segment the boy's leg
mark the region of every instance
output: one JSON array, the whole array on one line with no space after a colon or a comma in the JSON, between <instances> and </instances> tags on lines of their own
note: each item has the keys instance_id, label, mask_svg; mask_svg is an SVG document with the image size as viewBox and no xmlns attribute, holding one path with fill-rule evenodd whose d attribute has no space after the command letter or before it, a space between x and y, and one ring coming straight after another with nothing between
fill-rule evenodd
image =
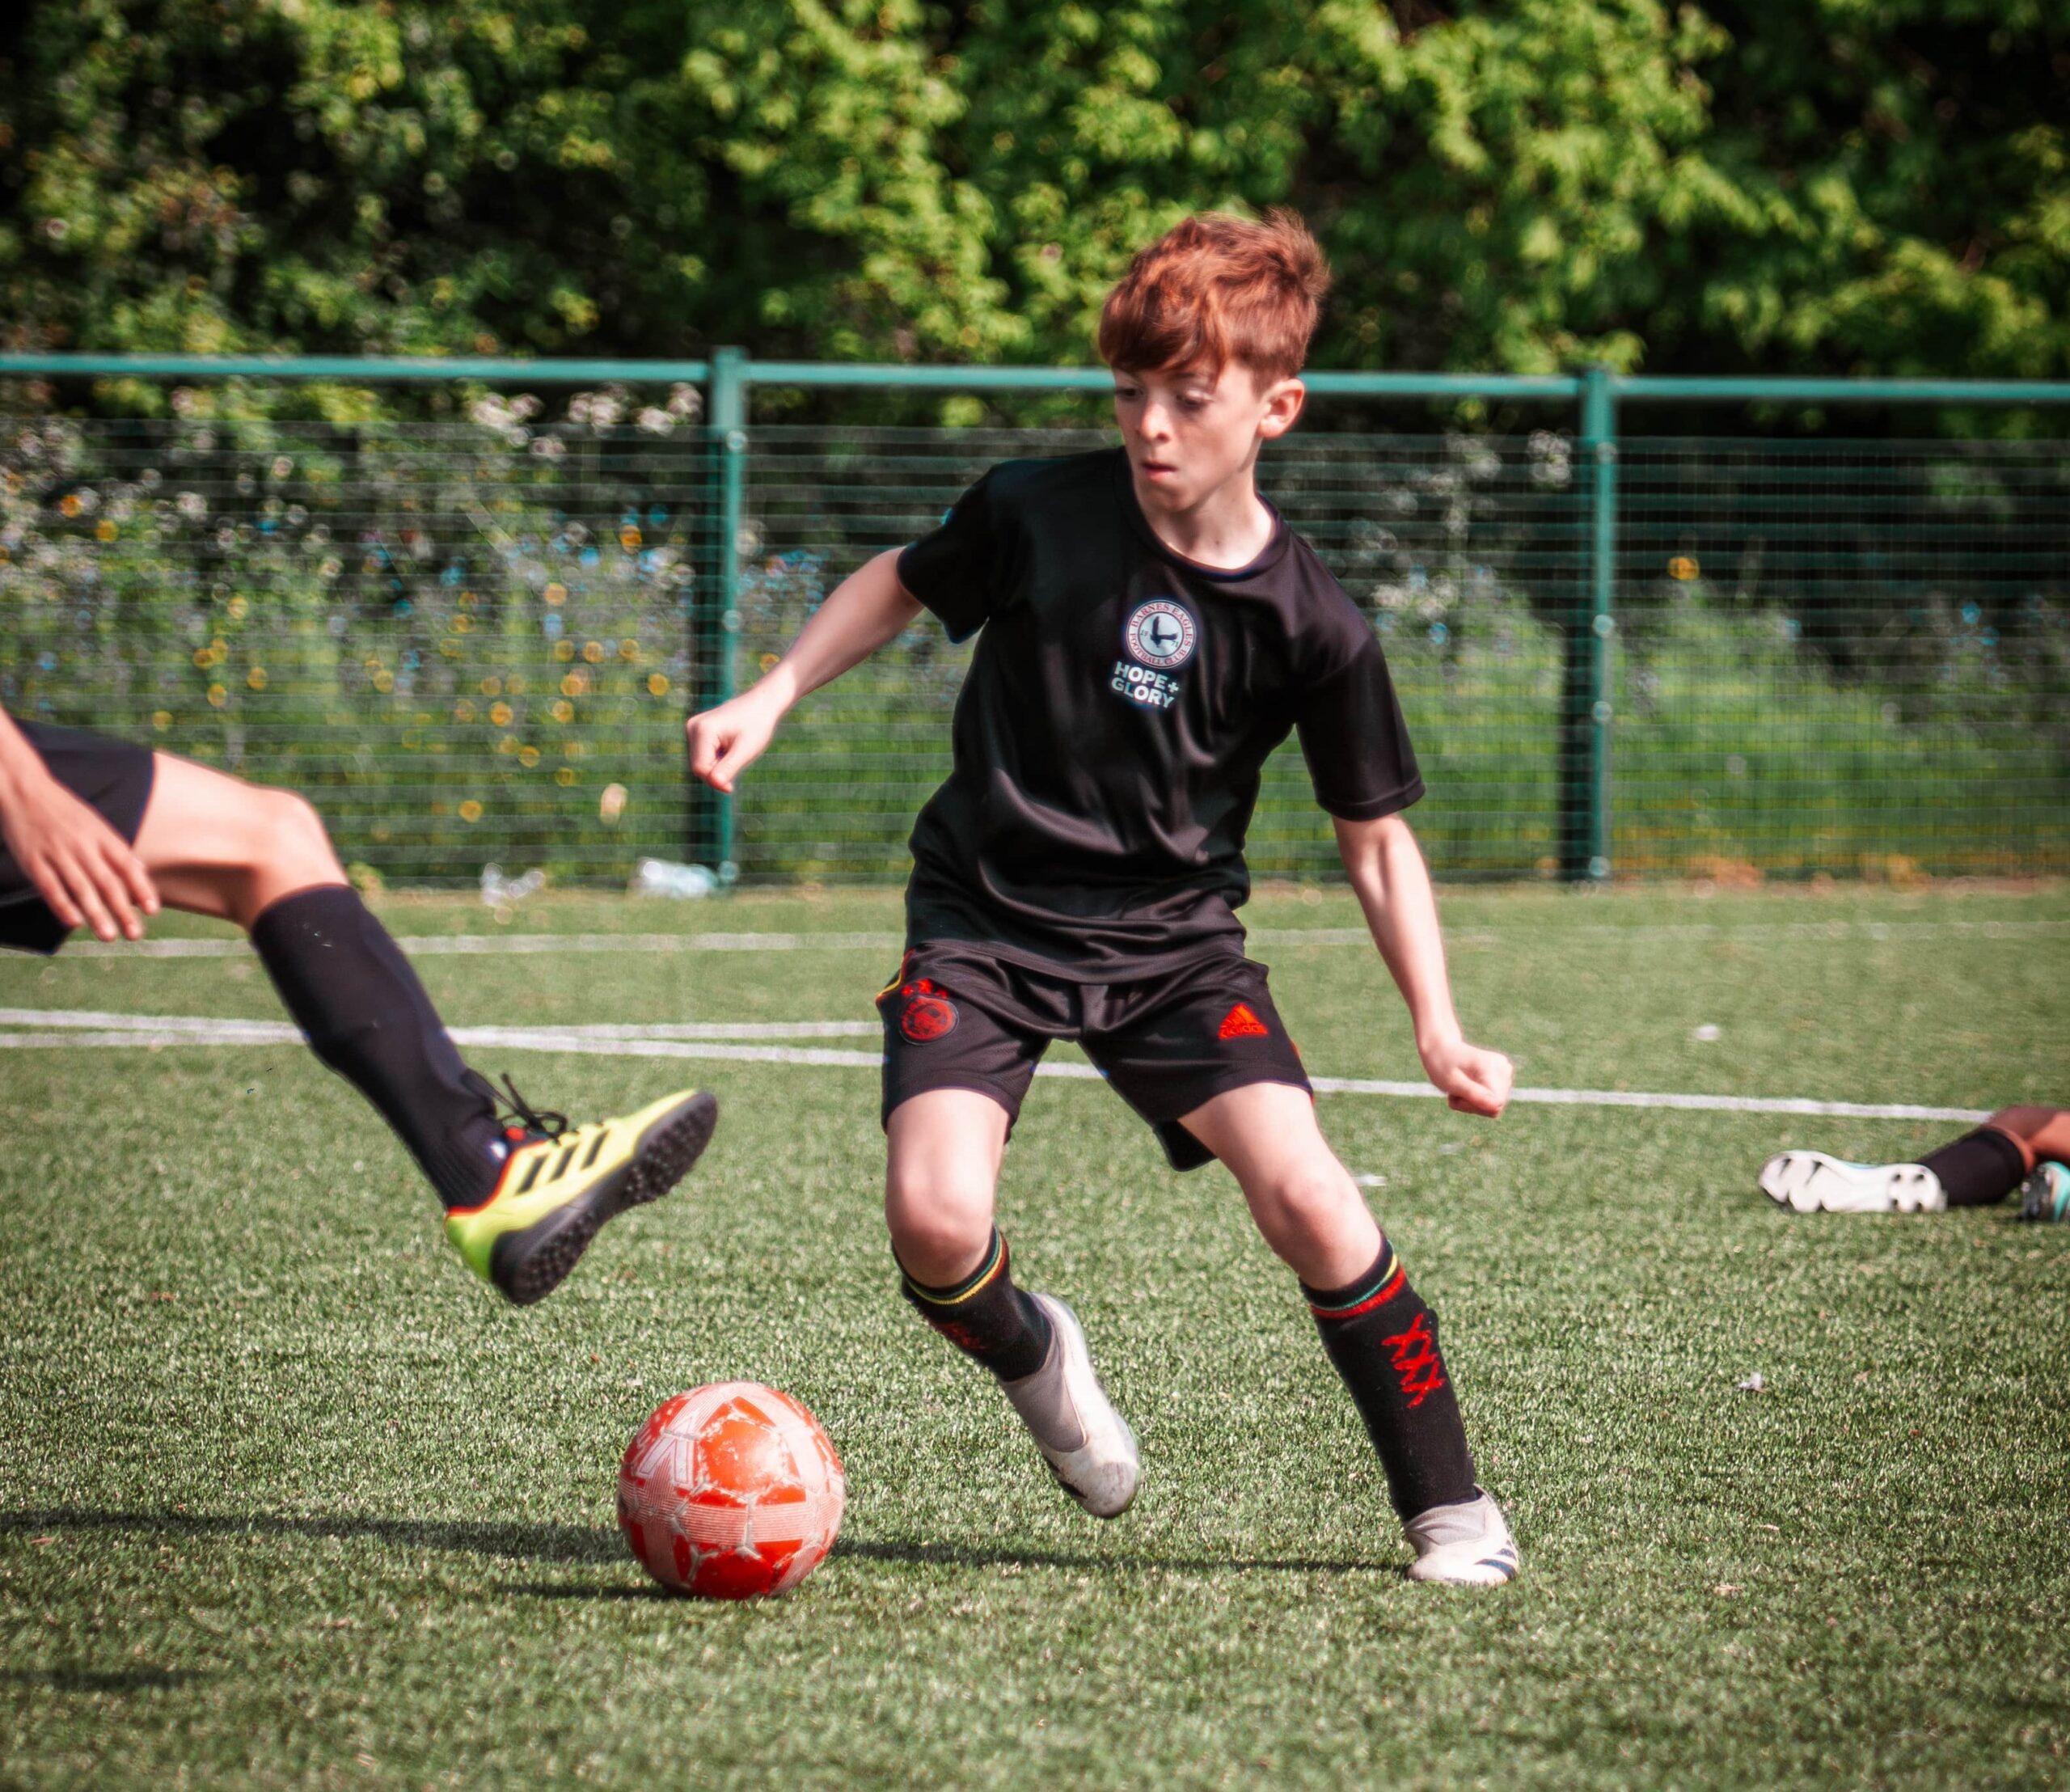
<instances>
[{"instance_id":1,"label":"boy's leg","mask_svg":"<svg viewBox=\"0 0 2070 1792\"><path fill-rule=\"evenodd\" d=\"M256 786L162 753L154 756L152 792L134 843L163 900L171 906L231 921L246 930L289 1012L321 1059L361 1090L417 1160L449 1212L448 1232L469 1265L520 1304L541 1298L564 1278L599 1227L623 1208L658 1196L688 1170L709 1136L716 1108L710 1096L685 1091L623 1118L596 1123L564 1139L564 1120L521 1110L522 1125L501 1122L491 1087L463 1063L428 995L399 946L349 885L316 810L294 792Z\"/></svg>"},{"instance_id":2,"label":"boy's leg","mask_svg":"<svg viewBox=\"0 0 2070 1792\"><path fill-rule=\"evenodd\" d=\"M999 1098L965 1088L942 1087L909 1096L886 1115L888 1149L885 1215L906 1297L934 1329L994 1374L1065 1490L1096 1517L1117 1516L1133 1498L1138 1477L1136 1441L1100 1387L1074 1315L1054 1296L1029 1293L1013 1282L1009 1249L993 1223L995 1188L1012 1116Z\"/></svg>"},{"instance_id":3,"label":"boy's leg","mask_svg":"<svg viewBox=\"0 0 2070 1792\"><path fill-rule=\"evenodd\" d=\"M303 798L287 791L259 787L163 753L156 756L153 792L135 846L168 905L230 921L246 930L288 1010L319 1057L362 1092L412 1153L448 1209L478 1204L495 1187L507 1145L488 1085L467 1071L422 985L399 947L348 884L319 816Z\"/></svg>"},{"instance_id":4,"label":"boy's leg","mask_svg":"<svg viewBox=\"0 0 2070 1792\"><path fill-rule=\"evenodd\" d=\"M993 1221L995 1186L1006 1142L1008 1116L993 1098L964 1088L940 1088L915 1096L894 1109L887 1119L886 1220L906 1297L935 1329L1003 1380L1019 1379L1038 1369L1050 1346L1050 1327L1040 1308L1012 1281L1008 1251Z\"/></svg>"},{"instance_id":5,"label":"boy's leg","mask_svg":"<svg viewBox=\"0 0 2070 1792\"><path fill-rule=\"evenodd\" d=\"M1185 1129L1220 1158L1238 1180L1261 1236L1298 1275L1329 1354L1362 1417L1384 1468L1392 1501L1419 1552L1416 1577L1498 1583L1516 1573L1517 1555L1498 1507L1479 1488L1451 1378L1438 1345L1437 1317L1416 1293L1354 1184L1321 1135L1307 1092L1282 1083L1256 1082L1219 1095L1182 1118Z\"/></svg>"},{"instance_id":6,"label":"boy's leg","mask_svg":"<svg viewBox=\"0 0 2070 1792\"><path fill-rule=\"evenodd\" d=\"M1805 1149L1781 1152L1766 1161L1760 1175L1760 1187L1773 1199L1798 1211L1937 1212L1949 1207L1988 1205L2003 1201L2043 1161L2070 1162L2070 1109L2026 1105L2000 1110L1982 1126L1912 1162L1865 1165Z\"/></svg>"}]
</instances>

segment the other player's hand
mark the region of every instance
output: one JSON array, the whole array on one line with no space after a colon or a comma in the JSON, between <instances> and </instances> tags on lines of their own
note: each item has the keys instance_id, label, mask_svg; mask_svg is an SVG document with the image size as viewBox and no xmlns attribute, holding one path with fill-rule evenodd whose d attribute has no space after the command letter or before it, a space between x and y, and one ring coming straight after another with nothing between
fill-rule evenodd
<instances>
[{"instance_id":1,"label":"other player's hand","mask_svg":"<svg viewBox=\"0 0 2070 1792\"><path fill-rule=\"evenodd\" d=\"M1514 1083L1514 1067L1506 1055L1458 1040L1433 1046L1422 1053L1426 1071L1433 1085L1444 1093L1452 1109L1489 1118L1498 1117L1507 1104Z\"/></svg>"},{"instance_id":2,"label":"other player's hand","mask_svg":"<svg viewBox=\"0 0 2070 1792\"><path fill-rule=\"evenodd\" d=\"M748 691L712 709L689 717L686 727L690 768L693 775L721 792L732 794L741 775L767 748L781 715L754 691Z\"/></svg>"},{"instance_id":3,"label":"other player's hand","mask_svg":"<svg viewBox=\"0 0 2070 1792\"><path fill-rule=\"evenodd\" d=\"M12 856L60 921L68 928L89 927L102 941L142 937L145 918L158 912L159 897L142 860L115 828L65 787L46 774L12 788L0 809L0 830Z\"/></svg>"}]
</instances>

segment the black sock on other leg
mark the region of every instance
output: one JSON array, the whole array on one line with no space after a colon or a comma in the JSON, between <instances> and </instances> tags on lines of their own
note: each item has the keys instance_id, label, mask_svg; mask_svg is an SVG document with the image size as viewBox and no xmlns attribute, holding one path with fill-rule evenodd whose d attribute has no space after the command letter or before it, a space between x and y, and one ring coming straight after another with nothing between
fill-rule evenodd
<instances>
[{"instance_id":1,"label":"black sock on other leg","mask_svg":"<svg viewBox=\"0 0 2070 1792\"><path fill-rule=\"evenodd\" d=\"M1476 1473L1456 1400L1438 1348L1436 1316L1411 1288L1391 1246L1384 1238L1379 1256L1369 1273L1342 1288L1325 1291L1301 1284L1330 1359L1345 1382L1381 1460L1395 1508L1405 1521L1434 1507L1468 1501L1476 1495Z\"/></svg>"},{"instance_id":2,"label":"black sock on other leg","mask_svg":"<svg viewBox=\"0 0 2070 1792\"><path fill-rule=\"evenodd\" d=\"M1919 1161L1938 1177L1950 1207L1991 1204L2001 1200L2021 1184L2028 1173L2024 1155L2014 1140L2005 1133L1988 1126L1980 1127L1922 1157Z\"/></svg>"},{"instance_id":3,"label":"black sock on other leg","mask_svg":"<svg viewBox=\"0 0 2070 1792\"><path fill-rule=\"evenodd\" d=\"M986 1257L978 1270L959 1283L943 1288L920 1284L902 1268L902 1293L935 1330L1003 1381L1018 1380L1041 1368L1048 1355L1053 1333L1049 1321L1033 1300L1012 1281L1009 1248L995 1228Z\"/></svg>"},{"instance_id":4,"label":"black sock on other leg","mask_svg":"<svg viewBox=\"0 0 2070 1792\"><path fill-rule=\"evenodd\" d=\"M323 885L284 898L267 907L251 925L251 939L289 1012L322 1060L359 1088L410 1151L448 1208L472 1205L488 1198L499 1173L502 1136L489 1086L465 1067L425 989L396 943L349 886Z\"/></svg>"}]
</instances>

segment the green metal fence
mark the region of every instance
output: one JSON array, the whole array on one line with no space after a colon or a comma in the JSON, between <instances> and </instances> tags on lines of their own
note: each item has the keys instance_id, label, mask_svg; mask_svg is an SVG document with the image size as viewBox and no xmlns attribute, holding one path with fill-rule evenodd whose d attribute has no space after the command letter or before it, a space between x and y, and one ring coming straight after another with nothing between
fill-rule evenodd
<instances>
[{"instance_id":1,"label":"green metal fence","mask_svg":"<svg viewBox=\"0 0 2070 1792\"><path fill-rule=\"evenodd\" d=\"M802 706L735 805L686 784L680 718L755 675L846 570L922 531L993 460L1106 442L1100 370L882 368L761 362L721 349L708 363L301 361L0 356L0 701L16 714L107 728L310 793L349 857L404 881L471 880L486 861L571 879L622 879L640 856L735 864L746 877L896 878L913 814L946 769L947 723L965 657L926 626ZM2070 385L1631 379L1316 374L1310 425L1269 452L1264 484L1371 615L1386 645L1431 789L1415 821L1441 875L1460 877L2009 872L2070 869L2070 448L2062 440L1648 433L1663 400L1737 422L1751 401L2045 408L2070 403ZM209 395L222 381L441 382L467 398L447 422L288 421ZM842 393L1067 395L1041 428L869 425L843 419ZM1326 875L1334 855L1296 753L1269 767L1250 853L1261 875ZM1376 432L1375 401L1497 403L1518 428ZM151 421L111 416L98 378L203 391ZM818 421L783 421L814 390Z\"/></svg>"}]
</instances>

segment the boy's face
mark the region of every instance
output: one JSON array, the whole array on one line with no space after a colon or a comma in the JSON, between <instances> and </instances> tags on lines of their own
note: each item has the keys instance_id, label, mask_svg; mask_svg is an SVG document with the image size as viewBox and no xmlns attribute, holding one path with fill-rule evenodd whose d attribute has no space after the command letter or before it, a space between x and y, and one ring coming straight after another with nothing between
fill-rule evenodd
<instances>
[{"instance_id":1,"label":"boy's face","mask_svg":"<svg viewBox=\"0 0 2070 1792\"><path fill-rule=\"evenodd\" d=\"M1116 413L1140 494L1160 508L1177 513L1189 510L1240 475L1248 475L1262 441L1285 433L1299 416L1306 391L1298 377L1261 383L1253 369L1234 361L1217 373L1210 368L1169 369L1152 372L1114 370Z\"/></svg>"}]
</instances>

